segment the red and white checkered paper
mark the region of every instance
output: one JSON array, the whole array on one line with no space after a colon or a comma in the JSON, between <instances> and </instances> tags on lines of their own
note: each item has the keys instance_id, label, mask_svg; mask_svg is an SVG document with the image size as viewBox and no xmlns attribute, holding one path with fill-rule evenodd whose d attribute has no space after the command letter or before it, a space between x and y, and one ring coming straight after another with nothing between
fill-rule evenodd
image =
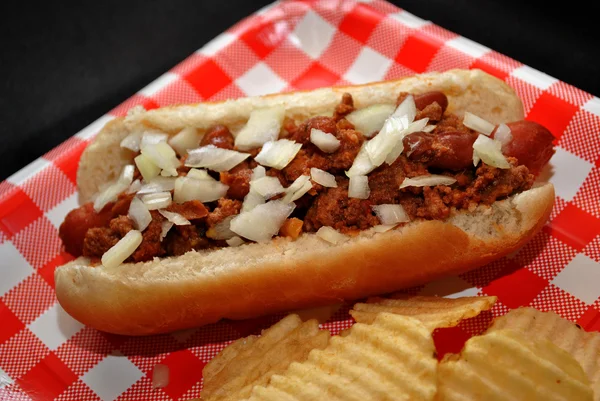
<instances>
[{"instance_id":1,"label":"red and white checkered paper","mask_svg":"<svg viewBox=\"0 0 600 401\"><path fill-rule=\"evenodd\" d=\"M54 294L53 270L70 259L61 249L57 229L66 213L77 205L76 172L81 153L105 122L139 104L147 108L325 86L366 82L452 68L480 68L508 82L524 100L527 117L548 127L557 138L558 149L552 160L553 169L547 174L556 187L556 205L550 220L541 233L517 253L470 273L409 290L414 293L455 296L470 295L497 295L498 302L491 312L435 334L440 353L457 350L468 337L481 331L492 318L517 307L529 305L544 311L551 310L591 331L600 329L600 99L380 0L358 2L327 0L277 2L238 23L78 134L0 184L0 400L111 400L115 399L176 400L197 397L202 387L201 368L230 341L257 332L275 322L281 315L233 323L229 321L179 333L140 338L111 335L88 328L70 318L57 303ZM170 366L170 383L163 389L152 388L152 371L157 362ZM322 326L335 333L351 324L346 305Z\"/></svg>"}]
</instances>

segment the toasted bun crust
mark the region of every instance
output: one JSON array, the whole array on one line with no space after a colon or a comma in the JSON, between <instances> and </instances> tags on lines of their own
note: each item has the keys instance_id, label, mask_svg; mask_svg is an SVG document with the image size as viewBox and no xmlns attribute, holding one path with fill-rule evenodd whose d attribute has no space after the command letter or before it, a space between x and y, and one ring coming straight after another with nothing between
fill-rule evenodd
<instances>
[{"instance_id":1,"label":"toasted bun crust","mask_svg":"<svg viewBox=\"0 0 600 401\"><path fill-rule=\"evenodd\" d=\"M554 202L554 189L550 183L488 206L480 206L474 211L455 212L447 221L415 221L395 230L379 234L368 229L345 243L333 246L312 234L304 234L295 241L279 237L266 244L248 244L241 247L189 252L183 256L159 259L149 262L123 265L112 269L102 266L90 267L87 259L79 258L57 269L55 275L57 297L64 309L76 319L100 330L119 334L142 335L166 332L209 324L224 318L243 319L276 312L316 306L389 292L467 271L490 262L518 249L540 229L548 218ZM394 102L399 91L422 92L440 89L449 96L449 110L460 115L468 110L496 123L523 119L523 109L520 100L506 84L478 70L467 71L456 70L438 74L430 74L377 84L285 94L192 106L181 106L136 113L109 123L84 153L78 174L81 199L86 202L103 183L115 176L133 155L119 148L120 140L141 124L174 133L186 125L207 128L217 122L240 127L254 107L284 103L292 118L303 119L329 111L337 104L345 91L352 94L358 107L381 102Z\"/></svg>"}]
</instances>

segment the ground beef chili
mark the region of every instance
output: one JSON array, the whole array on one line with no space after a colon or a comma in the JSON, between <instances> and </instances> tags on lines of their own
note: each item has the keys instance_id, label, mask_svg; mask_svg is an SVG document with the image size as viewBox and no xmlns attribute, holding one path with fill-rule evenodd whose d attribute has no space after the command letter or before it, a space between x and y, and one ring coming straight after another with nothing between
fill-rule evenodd
<instances>
[{"instance_id":1,"label":"ground beef chili","mask_svg":"<svg viewBox=\"0 0 600 401\"><path fill-rule=\"evenodd\" d=\"M338 187L329 189L314 183L312 189L296 201L296 209L279 234L295 238L302 232L314 232L326 225L345 233L352 233L380 224L371 206L385 204L401 204L411 219L445 219L456 209L468 209L480 204L489 204L530 188L536 175L553 154L552 135L541 125L525 121L510 123L512 138L502 149L510 165L509 169L499 169L482 163L473 167L473 144L479 134L464 126L457 116L445 112L449 101L441 92L431 92L414 96L418 119L425 118L436 127L430 132L416 132L405 137L403 141L405 151L390 165L384 163L369 174L370 196L366 199L349 198L346 172L352 165L366 139L345 117L355 109L353 97L345 93L330 117L324 116L313 117L299 124L289 118L284 119L282 136L304 145L292 161L281 170L266 168L266 176L277 177L285 189L301 175L311 175L310 168L317 168L335 175ZM196 200L170 204L165 211L177 213L189 221L190 225L176 225L164 232L171 224L156 210L149 211L153 220L142 233L143 241L126 262L148 261L155 257L176 256L191 251L227 245L218 236L219 225L241 212L244 199L249 192L253 170L258 164L252 159L259 152L259 148L248 151L252 156L228 171L217 173L210 171L210 175L229 187L225 196L217 201L204 204ZM60 228L60 235L67 251L75 256L86 256L96 261L130 231L135 229L134 223L127 215L134 194L121 194L115 202L107 204L100 212L95 212L92 203L86 204L68 214ZM216 125L208 130L201 140L201 146L212 145L225 149L235 149L233 135L226 126ZM405 179L430 174L440 174L455 178L456 184L428 187L399 187ZM324 153L309 140L312 128L335 136L340 142L339 148L331 153ZM182 165L177 171L180 176L188 175L190 168ZM409 93L400 93L396 101L399 105ZM135 177L140 178L136 168Z\"/></svg>"}]
</instances>

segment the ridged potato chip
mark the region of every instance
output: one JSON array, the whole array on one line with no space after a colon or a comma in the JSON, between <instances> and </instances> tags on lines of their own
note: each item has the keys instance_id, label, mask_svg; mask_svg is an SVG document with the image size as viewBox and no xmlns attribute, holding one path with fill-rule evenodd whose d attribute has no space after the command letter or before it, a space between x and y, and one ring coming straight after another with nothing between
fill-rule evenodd
<instances>
[{"instance_id":1,"label":"ridged potato chip","mask_svg":"<svg viewBox=\"0 0 600 401\"><path fill-rule=\"evenodd\" d=\"M428 296L416 296L392 295L391 298L369 298L366 303L356 303L350 313L357 322L364 323L372 323L380 312L385 312L414 317L421 321L431 330L436 328L451 327L458 325L461 320L479 315L482 311L491 309L498 297L493 296L479 297L447 298Z\"/></svg>"},{"instance_id":2,"label":"ridged potato chip","mask_svg":"<svg viewBox=\"0 0 600 401\"><path fill-rule=\"evenodd\" d=\"M303 323L298 315L289 315L271 327L263 331L260 337L252 336L233 342L207 364L203 371L204 384L201 394L202 400L217 401L244 399L249 396L254 386L259 385L266 385L274 374L284 372L293 361L305 361L311 349L321 349L327 346L330 336L329 331L319 330L317 320L310 320Z\"/></svg>"},{"instance_id":3,"label":"ridged potato chip","mask_svg":"<svg viewBox=\"0 0 600 401\"><path fill-rule=\"evenodd\" d=\"M593 400L593 393L586 375L579 363L568 353L546 340L534 339L516 331L508 330L498 330L480 336L476 336L467 341L460 355L451 355L444 358L438 368L438 391L436 399L442 401L467 400L562 401L572 400L589 401Z\"/></svg>"},{"instance_id":4,"label":"ridged potato chip","mask_svg":"<svg viewBox=\"0 0 600 401\"><path fill-rule=\"evenodd\" d=\"M495 320L487 332L508 329L519 331L531 338L540 339L546 339L571 354L580 364L588 376L595 394L594 401L600 401L600 332L587 332L571 322L552 312L542 312L529 307L515 309Z\"/></svg>"},{"instance_id":5,"label":"ridged potato chip","mask_svg":"<svg viewBox=\"0 0 600 401\"><path fill-rule=\"evenodd\" d=\"M267 387L258 386L253 389L250 401L267 400L353 400L357 401L376 400L432 400L436 392L436 375L437 363L434 344L430 331L419 321L413 318L386 313L381 313L371 325L356 323L345 337L338 336L332 337L329 345L324 349L311 351L307 360L301 363L295 362L283 373L272 377Z\"/></svg>"}]
</instances>

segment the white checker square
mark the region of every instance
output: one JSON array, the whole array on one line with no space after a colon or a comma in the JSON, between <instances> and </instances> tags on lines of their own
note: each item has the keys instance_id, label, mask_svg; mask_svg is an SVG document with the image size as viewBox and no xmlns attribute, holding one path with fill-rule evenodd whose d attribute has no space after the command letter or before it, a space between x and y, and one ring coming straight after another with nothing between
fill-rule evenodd
<instances>
[{"instance_id":1,"label":"white checker square","mask_svg":"<svg viewBox=\"0 0 600 401\"><path fill-rule=\"evenodd\" d=\"M236 84L249 96L255 96L279 92L287 86L287 83L282 79L271 69L264 62L259 62L242 76L236 80Z\"/></svg>"},{"instance_id":2,"label":"white checker square","mask_svg":"<svg viewBox=\"0 0 600 401\"><path fill-rule=\"evenodd\" d=\"M290 37L291 42L293 43L312 58L317 59L329 45L333 37L336 30L333 26L312 10L309 10L304 17L296 26Z\"/></svg>"},{"instance_id":3,"label":"white checker square","mask_svg":"<svg viewBox=\"0 0 600 401\"><path fill-rule=\"evenodd\" d=\"M84 140L88 140L95 136L104 126L107 123L115 117L108 115L104 115L83 129L74 136Z\"/></svg>"},{"instance_id":4,"label":"white checker square","mask_svg":"<svg viewBox=\"0 0 600 401\"><path fill-rule=\"evenodd\" d=\"M431 22L420 18L406 11L402 11L395 14L391 14L390 16L404 25L410 28L417 29L422 27L431 23Z\"/></svg>"},{"instance_id":5,"label":"white checker square","mask_svg":"<svg viewBox=\"0 0 600 401\"><path fill-rule=\"evenodd\" d=\"M552 172L549 180L555 187L556 194L567 201L572 200L588 175L594 166L589 162L559 147L558 147L550 162Z\"/></svg>"},{"instance_id":6,"label":"white checker square","mask_svg":"<svg viewBox=\"0 0 600 401\"><path fill-rule=\"evenodd\" d=\"M596 97L594 97L588 101L583 105L583 109L595 115L600 117L600 98Z\"/></svg>"},{"instance_id":7,"label":"white checker square","mask_svg":"<svg viewBox=\"0 0 600 401\"><path fill-rule=\"evenodd\" d=\"M47 212L45 214L55 228L58 229L62 223L66 215L72 210L79 207L78 201L78 197L77 193L73 193L73 194L58 204L53 208Z\"/></svg>"},{"instance_id":8,"label":"white checker square","mask_svg":"<svg viewBox=\"0 0 600 401\"><path fill-rule=\"evenodd\" d=\"M6 241L0 245L0 296L4 296L7 292L17 285L34 272L33 268L19 252L15 246L10 241Z\"/></svg>"},{"instance_id":9,"label":"white checker square","mask_svg":"<svg viewBox=\"0 0 600 401\"><path fill-rule=\"evenodd\" d=\"M511 75L533 85L538 88L542 90L546 90L553 84L559 80L535 69L525 65L514 70Z\"/></svg>"},{"instance_id":10,"label":"white checker square","mask_svg":"<svg viewBox=\"0 0 600 401\"><path fill-rule=\"evenodd\" d=\"M9 377L7 373L3 371L1 367L0 368L0 389L14 383L14 381Z\"/></svg>"},{"instance_id":11,"label":"white checker square","mask_svg":"<svg viewBox=\"0 0 600 401\"><path fill-rule=\"evenodd\" d=\"M478 58L482 56L491 51L491 49L478 43L464 37L460 36L446 42L446 45L462 52L466 54L475 58Z\"/></svg>"},{"instance_id":12,"label":"white checker square","mask_svg":"<svg viewBox=\"0 0 600 401\"><path fill-rule=\"evenodd\" d=\"M473 287L470 283L457 276L450 277L430 282L424 286L419 295L428 296L441 296L449 298L454 298L474 296L478 294L479 290L477 287Z\"/></svg>"},{"instance_id":13,"label":"white checker square","mask_svg":"<svg viewBox=\"0 0 600 401\"><path fill-rule=\"evenodd\" d=\"M84 374L80 379L89 387L104 401L114 400L140 379L145 374L123 355L109 355Z\"/></svg>"},{"instance_id":14,"label":"white checker square","mask_svg":"<svg viewBox=\"0 0 600 401\"><path fill-rule=\"evenodd\" d=\"M22 184L34 175L38 173L47 167L51 164L51 162L42 158L38 158L38 159L32 162L6 179L7 181L15 185L20 185Z\"/></svg>"},{"instance_id":15,"label":"white checker square","mask_svg":"<svg viewBox=\"0 0 600 401\"><path fill-rule=\"evenodd\" d=\"M151 97L166 87L170 84L178 80L178 75L173 73L167 72L156 79L145 87L140 90L139 93L140 94L147 97Z\"/></svg>"},{"instance_id":16,"label":"white checker square","mask_svg":"<svg viewBox=\"0 0 600 401\"><path fill-rule=\"evenodd\" d=\"M37 318L29 325L29 329L51 350L55 350L67 341L84 326L67 314L57 301L56 303Z\"/></svg>"},{"instance_id":17,"label":"white checker square","mask_svg":"<svg viewBox=\"0 0 600 401\"><path fill-rule=\"evenodd\" d=\"M196 52L206 56L213 56L220 51L236 40L238 36L228 32L224 32L219 35L206 44L200 49Z\"/></svg>"},{"instance_id":18,"label":"white checker square","mask_svg":"<svg viewBox=\"0 0 600 401\"><path fill-rule=\"evenodd\" d=\"M378 81L382 79L390 68L392 61L383 55L368 47L364 47L355 61L344 76L345 79L354 84L362 84L374 81Z\"/></svg>"},{"instance_id":19,"label":"white checker square","mask_svg":"<svg viewBox=\"0 0 600 401\"><path fill-rule=\"evenodd\" d=\"M553 284L566 291L588 304L593 304L598 298L598 285L600 282L600 263L579 252L569 263L552 281Z\"/></svg>"}]
</instances>

